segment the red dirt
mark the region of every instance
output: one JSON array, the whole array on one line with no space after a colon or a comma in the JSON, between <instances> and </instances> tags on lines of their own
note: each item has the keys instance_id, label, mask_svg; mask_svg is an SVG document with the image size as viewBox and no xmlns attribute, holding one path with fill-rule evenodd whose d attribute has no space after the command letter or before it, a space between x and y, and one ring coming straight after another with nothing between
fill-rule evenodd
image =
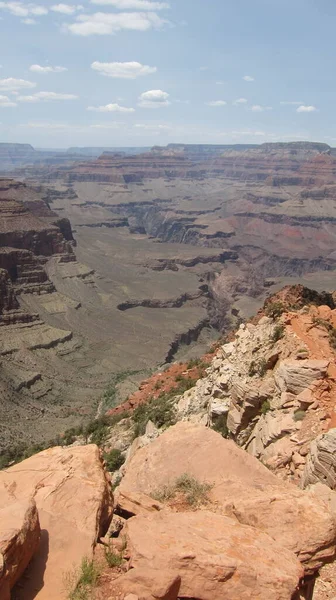
<instances>
[{"instance_id":1,"label":"red dirt","mask_svg":"<svg viewBox=\"0 0 336 600\"><path fill-rule=\"evenodd\" d=\"M141 383L138 391L133 394L124 402L118 406L108 411L107 415L111 416L119 414L123 412L131 412L140 405L144 404L153 398L158 398L163 393L169 393L178 388L180 383L180 378L196 380L204 376L205 372L205 368L203 363L209 364L213 358L213 353L202 356L200 365L188 369L188 363L175 363L165 371L156 374Z\"/></svg>"}]
</instances>

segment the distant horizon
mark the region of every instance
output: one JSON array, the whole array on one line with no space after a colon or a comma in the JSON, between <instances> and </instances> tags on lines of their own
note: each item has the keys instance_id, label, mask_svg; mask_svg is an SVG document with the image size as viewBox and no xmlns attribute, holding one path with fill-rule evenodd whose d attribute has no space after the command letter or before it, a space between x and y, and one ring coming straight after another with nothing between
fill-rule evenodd
<instances>
[{"instance_id":1,"label":"distant horizon","mask_svg":"<svg viewBox=\"0 0 336 600\"><path fill-rule=\"evenodd\" d=\"M312 140L298 139L286 141L280 140L276 141L263 141L259 143L247 142L232 142L222 143L200 142L176 142L172 141L165 144L155 144L139 145L135 144L121 145L104 145L100 144L92 145L85 144L81 145L75 144L67 146L50 146L48 147L35 145L30 142L22 142L0 141L0 146L4 144L13 145L29 145L35 150L43 152L50 152L54 151L65 152L72 148L79 149L91 149L114 150L120 150L133 148L136 149L146 149L156 147L161 147L163 148L174 145L183 146L212 146L216 147L243 146L257 147L267 144L298 144L302 143L307 144L319 144L327 146L333 150L335 147L325 142L317 140Z\"/></svg>"}]
</instances>

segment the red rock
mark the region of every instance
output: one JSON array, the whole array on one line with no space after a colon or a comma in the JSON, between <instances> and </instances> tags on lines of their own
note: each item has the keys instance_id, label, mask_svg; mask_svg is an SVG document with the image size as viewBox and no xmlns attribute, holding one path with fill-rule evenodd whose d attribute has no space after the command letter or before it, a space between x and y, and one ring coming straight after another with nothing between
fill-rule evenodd
<instances>
[{"instance_id":1,"label":"red rock","mask_svg":"<svg viewBox=\"0 0 336 600\"><path fill-rule=\"evenodd\" d=\"M293 554L275 542L267 535L251 527L245 526L227 517L207 511L181 513L163 512L135 517L128 521L126 531L131 557L132 570L117 581L125 593L136 592L140 600L191 598L199 600L247 600L253 597L259 600L291 600L304 572L299 562Z\"/></svg>"},{"instance_id":2,"label":"red rock","mask_svg":"<svg viewBox=\"0 0 336 600\"><path fill-rule=\"evenodd\" d=\"M92 445L69 448L53 448L42 452L0 473L0 511L11 502L34 495L39 514L42 532L41 543L28 570L29 577L21 579L22 586L17 593L18 600L60 600L60 591L64 586L64 573L78 567L84 556L91 557L97 540L107 531L111 513L111 502L110 487L106 479L98 448Z\"/></svg>"},{"instance_id":3,"label":"red rock","mask_svg":"<svg viewBox=\"0 0 336 600\"><path fill-rule=\"evenodd\" d=\"M325 507L307 494L290 484L281 481L257 460L230 441L224 439L211 429L185 422L181 422L169 429L152 443L138 450L128 465L119 489L120 493L125 495L137 491L149 495L170 483L184 473L189 473L201 481L206 481L213 485L210 495L212 502L225 514L266 533L284 547L294 552L302 562L307 573L315 572L322 564L334 556L336 537L336 526L332 517L325 511ZM314 523L313 530L310 523Z\"/></svg>"},{"instance_id":4,"label":"red rock","mask_svg":"<svg viewBox=\"0 0 336 600\"><path fill-rule=\"evenodd\" d=\"M40 526L38 514L35 501L29 498L11 502L10 495L7 501L7 505L0 509L0 555L1 559L0 576L0 596L1 600L9 600L9 592L21 576L31 560L39 545L40 541Z\"/></svg>"}]
</instances>

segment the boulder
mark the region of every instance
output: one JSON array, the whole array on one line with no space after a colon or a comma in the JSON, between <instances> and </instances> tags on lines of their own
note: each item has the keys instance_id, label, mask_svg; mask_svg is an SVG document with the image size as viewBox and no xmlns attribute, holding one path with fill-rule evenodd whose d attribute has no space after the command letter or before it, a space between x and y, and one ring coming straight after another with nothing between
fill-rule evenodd
<instances>
[{"instance_id":1,"label":"boulder","mask_svg":"<svg viewBox=\"0 0 336 600\"><path fill-rule=\"evenodd\" d=\"M17 600L60 600L64 586L64 576L67 571L77 568L84 556L90 557L98 538L104 534L109 524L112 502L109 483L106 478L98 446L89 445L69 448L54 448L46 450L0 473L0 511L17 501L34 496L39 515L41 527L41 542L28 569L28 577L21 580L17 595Z\"/></svg>"},{"instance_id":2,"label":"boulder","mask_svg":"<svg viewBox=\"0 0 336 600\"><path fill-rule=\"evenodd\" d=\"M10 596L10 591L21 576L31 560L39 545L40 539L40 526L38 514L35 501L31 498L27 498L10 504L0 509L0 596L1 600L9 600Z\"/></svg>"},{"instance_id":3,"label":"boulder","mask_svg":"<svg viewBox=\"0 0 336 600\"><path fill-rule=\"evenodd\" d=\"M150 512L155 512L163 510L164 506L162 503L141 492L122 490L119 489L115 495L115 506L118 512L127 515L127 517Z\"/></svg>"},{"instance_id":4,"label":"boulder","mask_svg":"<svg viewBox=\"0 0 336 600\"><path fill-rule=\"evenodd\" d=\"M307 457L306 465L303 477L303 486L305 487L320 482L326 485L332 490L336 490L336 428L330 430L326 433L319 436L311 443L310 451Z\"/></svg>"},{"instance_id":5,"label":"boulder","mask_svg":"<svg viewBox=\"0 0 336 600\"><path fill-rule=\"evenodd\" d=\"M211 429L186 422L182 422L169 429L150 445L138 450L129 464L119 489L120 493L125 495L137 491L150 495L161 489L181 475L187 473L202 481L206 481L212 485L210 499L216 509L246 525L250 525L266 533L284 547L294 552L302 562L307 573L315 572L324 562L334 556L336 537L335 522L325 509L324 504L312 499L309 495L290 484L281 481L257 460L238 447L234 442L224 439ZM314 523L313 530L310 523Z\"/></svg>"},{"instance_id":6,"label":"boulder","mask_svg":"<svg viewBox=\"0 0 336 600\"><path fill-rule=\"evenodd\" d=\"M270 446L283 437L296 431L296 424L293 419L294 413L288 413L279 410L277 411L268 411L265 415L261 416L253 430L251 435L246 444L246 449L249 453L258 458L268 456L272 454ZM265 448L269 450L269 452L265 452Z\"/></svg>"},{"instance_id":7,"label":"boulder","mask_svg":"<svg viewBox=\"0 0 336 600\"><path fill-rule=\"evenodd\" d=\"M278 544L267 535L251 527L242 525L233 519L207 511L199 510L194 512L176 513L164 511L150 515L142 515L128 520L126 528L126 535L130 552L131 571L119 581L125 593L136 592L141 600L192 598L199 600L246 600L252 597L261 600L291 600L303 574L302 566L292 553Z\"/></svg>"},{"instance_id":8,"label":"boulder","mask_svg":"<svg viewBox=\"0 0 336 600\"><path fill-rule=\"evenodd\" d=\"M127 594L123 600L127 600L128 596L135 593L137 600L177 600L179 591L181 586L181 578L177 571L170 570L164 567L164 566L158 570L150 564L141 568L133 568L126 573L118 582L119 591L125 594Z\"/></svg>"},{"instance_id":9,"label":"boulder","mask_svg":"<svg viewBox=\"0 0 336 600\"><path fill-rule=\"evenodd\" d=\"M286 360L281 362L275 374L275 382L281 392L289 392L295 394L299 394L308 387L314 380L323 379L326 375L329 364L329 360Z\"/></svg>"}]
</instances>

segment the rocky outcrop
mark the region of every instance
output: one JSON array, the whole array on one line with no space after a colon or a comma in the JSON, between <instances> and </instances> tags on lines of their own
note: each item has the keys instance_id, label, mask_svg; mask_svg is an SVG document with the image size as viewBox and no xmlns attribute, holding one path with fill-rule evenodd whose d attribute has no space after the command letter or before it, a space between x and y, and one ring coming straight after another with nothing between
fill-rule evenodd
<instances>
[{"instance_id":1,"label":"rocky outcrop","mask_svg":"<svg viewBox=\"0 0 336 600\"><path fill-rule=\"evenodd\" d=\"M250 597L253 587L253 596L261 600L267 600L271 597L278 600L290 600L297 589L298 584L303 574L301 565L291 552L280 546L267 535L251 527L242 525L227 517L208 511L201 511L178 513L165 511L150 515L138 516L128 521L125 531L131 554L131 569L118 584L127 593L134 593L139 597L149 599L162 598L174 600L178 598L193 598L201 600L221 600L225 597L235 600Z\"/></svg>"},{"instance_id":2,"label":"rocky outcrop","mask_svg":"<svg viewBox=\"0 0 336 600\"><path fill-rule=\"evenodd\" d=\"M306 289L299 286L287 288L265 303L265 311L272 313L272 306L280 307L280 311L287 310L278 320L265 316L262 310L254 323L242 324L232 340L221 347L207 372L207 376L197 382L195 388L186 392L178 401L176 407L177 418L210 424L232 438L247 451L286 478L301 482L307 459L309 465L310 443L321 433L334 426L335 421L334 390L334 352L330 345L336 314L333 307L320 305L323 300L334 306L332 295L308 294ZM313 304L303 305L310 300Z\"/></svg>"},{"instance_id":3,"label":"rocky outcrop","mask_svg":"<svg viewBox=\"0 0 336 600\"><path fill-rule=\"evenodd\" d=\"M8 179L0 179L0 214L1 218L0 233L0 268L6 269L17 292L42 293L54 291L54 287L49 280L44 268L44 264L49 257L55 255L65 257L69 260L75 260L73 249L73 238L70 224L68 219L59 219L57 215L51 211L45 201L41 199L41 194L21 183Z\"/></svg>"},{"instance_id":4,"label":"rocky outcrop","mask_svg":"<svg viewBox=\"0 0 336 600\"><path fill-rule=\"evenodd\" d=\"M297 600L311 597L312 584L306 582L315 576L319 568L334 556L336 537L336 523L326 509L326 505L313 494L281 481L255 459L229 441L202 425L180 422L144 445L134 446L122 470L122 480L116 492L116 512L123 517L121 527L113 534L127 539L128 571L114 582L116 591L125 599L129 593L147 600L162 599L193 598L202 600L251 598L251 593L261 599ZM204 496L193 505L190 496L198 489L202 489ZM184 482L176 496L172 491L179 480Z\"/></svg>"},{"instance_id":5,"label":"rocky outcrop","mask_svg":"<svg viewBox=\"0 0 336 600\"><path fill-rule=\"evenodd\" d=\"M200 481L209 483L211 488L209 495L210 500L220 512L241 523L253 527L269 536L283 547L295 554L303 564L306 573L314 573L323 563L334 555L336 538L336 526L332 519L325 511L323 504L319 504L307 494L288 484L282 482L255 459L239 448L231 441L226 441L218 434L202 426L186 423L178 423L150 444L138 450L127 465L125 475L120 485L120 493L139 491L151 496L186 472ZM314 521L314 532L306 524Z\"/></svg>"},{"instance_id":6,"label":"rocky outcrop","mask_svg":"<svg viewBox=\"0 0 336 600\"><path fill-rule=\"evenodd\" d=\"M326 376L329 364L329 360L299 360L291 361L287 360L280 363L275 375L275 382L280 391L291 393L297 395L307 389L313 381L322 379Z\"/></svg>"},{"instance_id":7,"label":"rocky outcrop","mask_svg":"<svg viewBox=\"0 0 336 600\"><path fill-rule=\"evenodd\" d=\"M302 482L304 487L310 485L318 483L323 483L329 487L332 491L336 489L336 429L330 429L328 432L317 437L311 444L309 453L306 464Z\"/></svg>"},{"instance_id":8,"label":"rocky outcrop","mask_svg":"<svg viewBox=\"0 0 336 600\"><path fill-rule=\"evenodd\" d=\"M1 600L10 600L10 591L22 575L36 552L40 542L40 526L38 514L35 501L30 497L18 499L15 503L11 500L9 505L0 507L0 596Z\"/></svg>"},{"instance_id":9,"label":"rocky outcrop","mask_svg":"<svg viewBox=\"0 0 336 600\"><path fill-rule=\"evenodd\" d=\"M193 293L185 293L180 296L179 297L165 300L148 299L138 300L129 300L126 302L122 303L117 306L118 310L123 311L138 307L155 308L155 309L162 308L180 308L184 304L189 301L195 300L205 295L205 290L201 289L197 292Z\"/></svg>"},{"instance_id":10,"label":"rocky outcrop","mask_svg":"<svg viewBox=\"0 0 336 600\"><path fill-rule=\"evenodd\" d=\"M39 516L42 532L40 545L29 567L28 576L22 579L16 593L19 600L43 599L48 600L59 600L61 591L64 587L64 578L67 571L78 568L83 557L91 558L97 539L107 531L111 515L111 493L97 446L88 446L83 447L63 448L53 448L40 453L0 473L0 516L5 509L11 515L11 506L15 510L16 503L24 498L34 496Z\"/></svg>"}]
</instances>

